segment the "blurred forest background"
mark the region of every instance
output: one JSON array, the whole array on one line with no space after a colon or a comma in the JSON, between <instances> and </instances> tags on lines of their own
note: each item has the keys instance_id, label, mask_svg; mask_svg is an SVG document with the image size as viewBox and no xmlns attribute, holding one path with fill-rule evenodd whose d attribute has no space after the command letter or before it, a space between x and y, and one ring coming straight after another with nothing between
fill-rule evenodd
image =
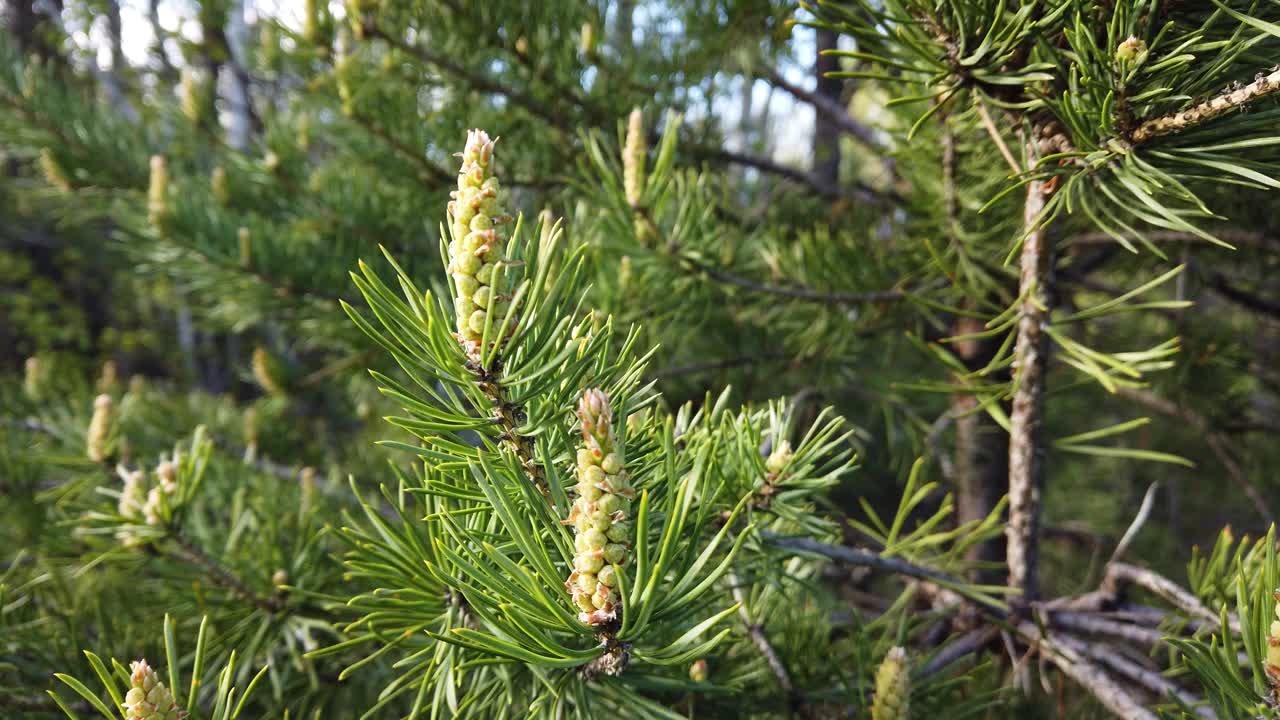
<instances>
[{"instance_id":1,"label":"blurred forest background","mask_svg":"<svg viewBox=\"0 0 1280 720\"><path fill-rule=\"evenodd\" d=\"M951 492L960 522L983 518L1008 490L1009 337L984 331L1018 293L1017 253L1023 208L1006 163L1020 153L1017 126L974 105L922 91L912 102L862 43L791 3L762 0L642 0L545 2L242 0L4 0L0 69L0 561L12 572L20 549L47 562L86 552L64 522L76 492L64 478L100 472L84 454L97 394L111 395L124 423L117 458L153 456L205 424L218 454L251 464L266 480L296 484L336 513L349 504L348 478L369 489L414 458L386 453L375 441L410 436L381 421L397 404L380 395L365 369L387 363L337 305L359 297L347 274L386 247L422 285L444 283L438 232L466 129L480 127L499 137L500 167L512 210L564 218L567 235L590 247L591 305L623 327L640 324L640 345L660 347L646 371L671 408L723 392L734 406L790 396L803 426L829 404L852 423L860 465L815 511L838 520L862 514L860 501L891 516L916 458L939 487L917 511L925 518ZM1134 253L1080 212L1057 217L1047 230L1058 250L1051 306L1065 316L1151 285L1150 306L1098 317L1055 340L1044 410L1041 592L1052 597L1091 590L1154 482L1147 518L1127 553L1159 572L1182 579L1194 546L1210 547L1227 525L1236 536L1264 534L1275 515L1280 418L1280 288L1273 184L1255 180L1197 191L1213 212L1206 226L1233 250L1177 226L1152 226ZM633 107L645 148L674 142L672 181L641 205L623 187L620 159ZM1003 536L971 550L976 576L1003 584ZM45 671L78 652L83 636L51 639ZM0 665L0 687L45 683ZM270 558L243 566L262 585L275 569ZM1115 363L1071 348L1103 346ZM295 557L290 549L261 548L266 556ZM843 542L864 541L846 521Z\"/></svg>"}]
</instances>

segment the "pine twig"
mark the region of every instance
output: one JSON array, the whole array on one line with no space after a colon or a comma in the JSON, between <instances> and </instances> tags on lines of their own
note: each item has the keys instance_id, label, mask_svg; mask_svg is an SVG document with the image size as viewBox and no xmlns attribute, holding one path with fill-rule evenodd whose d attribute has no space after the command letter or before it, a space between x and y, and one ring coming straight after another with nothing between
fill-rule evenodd
<instances>
[{"instance_id":1,"label":"pine twig","mask_svg":"<svg viewBox=\"0 0 1280 720\"><path fill-rule=\"evenodd\" d=\"M1226 91L1210 99L1187 108L1145 121L1130 135L1133 143L1142 143L1156 137L1188 130L1200 124L1243 107L1256 100L1280 91L1280 67L1275 67L1265 74L1259 74L1254 81L1246 85Z\"/></svg>"},{"instance_id":2,"label":"pine twig","mask_svg":"<svg viewBox=\"0 0 1280 720\"><path fill-rule=\"evenodd\" d=\"M731 570L727 577L734 601L739 604L738 613L752 642L764 658L771 671L777 679L780 687L785 694L795 700L795 689L787 668L773 647L764 631L763 626L754 620L746 603L746 599L737 576Z\"/></svg>"}]
</instances>

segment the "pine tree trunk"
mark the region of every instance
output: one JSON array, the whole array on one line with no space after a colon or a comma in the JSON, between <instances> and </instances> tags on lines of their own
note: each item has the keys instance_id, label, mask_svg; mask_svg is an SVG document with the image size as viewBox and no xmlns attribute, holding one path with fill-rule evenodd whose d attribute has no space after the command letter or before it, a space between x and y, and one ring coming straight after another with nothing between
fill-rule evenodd
<instances>
[{"instance_id":1,"label":"pine tree trunk","mask_svg":"<svg viewBox=\"0 0 1280 720\"><path fill-rule=\"evenodd\" d=\"M813 170L816 181L821 185L834 188L838 185L840 161L840 150L839 146L840 130L838 126L827 119L820 113L815 113L815 129L813 145ZM838 78L828 78L825 74L838 70L838 59L833 56L821 54L824 50L835 49L838 43L838 36L836 32L828 30L818 30L816 44L817 55L815 60L816 94L820 97L824 97L840 104L842 84Z\"/></svg>"},{"instance_id":2,"label":"pine tree trunk","mask_svg":"<svg viewBox=\"0 0 1280 720\"><path fill-rule=\"evenodd\" d=\"M1044 226L1038 221L1048 192L1044 181L1034 180L1028 184L1024 212L1024 226L1027 230L1021 250L1020 267L1020 315L1015 350L1014 377L1015 387L1010 418L1009 457L1009 521L1006 529L1009 584L1020 590L1026 603L1035 600L1039 593L1038 559L1043 478L1042 429L1048 350L1047 335L1043 332L1050 315L1049 294L1052 277L1052 247Z\"/></svg>"}]
</instances>

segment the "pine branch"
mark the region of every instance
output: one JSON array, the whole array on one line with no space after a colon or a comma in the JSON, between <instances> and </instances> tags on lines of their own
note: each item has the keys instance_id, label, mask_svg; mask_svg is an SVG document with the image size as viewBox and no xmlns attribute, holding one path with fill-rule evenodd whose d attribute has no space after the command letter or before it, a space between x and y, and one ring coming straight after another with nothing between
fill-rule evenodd
<instances>
[{"instance_id":1,"label":"pine branch","mask_svg":"<svg viewBox=\"0 0 1280 720\"><path fill-rule=\"evenodd\" d=\"M805 89L789 81L771 67L759 67L755 72L773 86L783 90L797 99L812 106L815 111L841 130L872 150L882 151L886 148L874 129L856 120L842 105L823 95Z\"/></svg>"},{"instance_id":2,"label":"pine branch","mask_svg":"<svg viewBox=\"0 0 1280 720\"><path fill-rule=\"evenodd\" d=\"M698 271L719 282L743 288L754 292L835 305L851 305L904 300L907 294L901 290L882 290L859 293L844 293L823 291L803 286L783 286L760 283L738 275L711 267L688 256L682 256L681 260Z\"/></svg>"},{"instance_id":3,"label":"pine branch","mask_svg":"<svg viewBox=\"0 0 1280 720\"><path fill-rule=\"evenodd\" d=\"M824 291L800 285L779 286L758 282L733 273L710 266L688 255L682 254L680 245L669 241L657 244L675 255L679 264L716 281L758 293L785 297L831 305L849 305L904 300L907 296L906 292L896 289L872 291L861 293L841 293ZM646 208L635 208L636 214L656 239L663 236L662 232Z\"/></svg>"},{"instance_id":4,"label":"pine branch","mask_svg":"<svg viewBox=\"0 0 1280 720\"><path fill-rule=\"evenodd\" d=\"M995 637L999 631L995 625L989 625L969 632L947 645L930 659L927 663L919 667L912 675L914 681L919 682L927 679L944 670L959 659L968 655L981 652Z\"/></svg>"},{"instance_id":5,"label":"pine branch","mask_svg":"<svg viewBox=\"0 0 1280 720\"><path fill-rule=\"evenodd\" d=\"M363 29L366 37L379 38L395 48L416 57L422 62L459 78L478 91L503 96L568 135L573 135L574 128L569 117L560 109L556 108L529 94L496 81L489 75L468 69L446 56L423 47L417 43L411 44L375 25L366 23Z\"/></svg>"},{"instance_id":6,"label":"pine branch","mask_svg":"<svg viewBox=\"0 0 1280 720\"><path fill-rule=\"evenodd\" d=\"M1171 580L1156 572L1126 563L1116 562L1108 566L1103 584L1104 592L1109 592L1114 596L1122 584L1126 583L1136 585L1148 590L1194 618L1210 623L1213 627L1221 627L1220 616L1209 609L1192 593ZM1240 633L1239 620L1232 613L1227 617L1231 632Z\"/></svg>"},{"instance_id":7,"label":"pine branch","mask_svg":"<svg viewBox=\"0 0 1280 720\"><path fill-rule=\"evenodd\" d=\"M1047 614L1048 624L1053 627L1081 634L1119 639L1140 647L1152 648L1161 646L1169 633L1159 629L1140 626L1115 620L1102 613L1078 611L1056 611Z\"/></svg>"},{"instance_id":8,"label":"pine branch","mask_svg":"<svg viewBox=\"0 0 1280 720\"><path fill-rule=\"evenodd\" d=\"M1222 273L1214 273L1209 280L1209 284L1212 289L1230 301L1254 311L1280 320L1280 303L1269 300L1232 285Z\"/></svg>"},{"instance_id":9,"label":"pine branch","mask_svg":"<svg viewBox=\"0 0 1280 720\"><path fill-rule=\"evenodd\" d=\"M893 191L879 192L860 183L851 183L853 190L848 190L838 184L828 183L812 173L781 164L769 159L721 148L695 144L686 145L687 150L692 156L710 161L739 165L755 169L767 174L785 178L807 188L819 196L832 199L846 199L878 205L905 205L905 199Z\"/></svg>"},{"instance_id":10,"label":"pine branch","mask_svg":"<svg viewBox=\"0 0 1280 720\"><path fill-rule=\"evenodd\" d=\"M1082 651L1120 676L1148 690L1160 701L1166 701L1170 698L1175 698L1189 706L1195 707L1203 704L1204 700L1184 690L1158 672L1142 666L1119 653L1116 648L1098 643L1083 643L1073 638L1059 637L1060 642L1074 644L1076 651ZM1198 707L1195 712L1200 718L1216 718L1217 714L1207 707Z\"/></svg>"},{"instance_id":11,"label":"pine branch","mask_svg":"<svg viewBox=\"0 0 1280 720\"><path fill-rule=\"evenodd\" d=\"M1228 90L1210 99L1187 108L1145 121L1135 129L1130 138L1134 143L1142 143L1157 137L1189 130L1203 123L1244 107L1254 101L1280 91L1280 65L1264 74L1260 73L1253 82L1238 88Z\"/></svg>"},{"instance_id":12,"label":"pine branch","mask_svg":"<svg viewBox=\"0 0 1280 720\"><path fill-rule=\"evenodd\" d=\"M1267 500L1259 489L1248 477L1244 469L1234 457L1230 441L1223 435L1215 431L1212 422L1192 409L1178 405L1170 400L1143 389L1118 387L1117 394L1167 416L1183 420L1202 437L1221 466L1251 501L1255 509L1268 525L1275 524L1276 518Z\"/></svg>"},{"instance_id":13,"label":"pine branch","mask_svg":"<svg viewBox=\"0 0 1280 720\"><path fill-rule=\"evenodd\" d=\"M1021 591L1025 602L1037 600L1039 593L1038 565L1043 464L1042 427L1049 344L1044 329L1052 315L1049 303L1053 264L1053 248L1041 215L1050 190L1042 180L1033 179L1028 184L1024 210L1025 233L1021 253L1019 294L1021 306L1014 352L1015 386L1010 417L1009 464L1009 520L1006 528L1009 583Z\"/></svg>"},{"instance_id":14,"label":"pine branch","mask_svg":"<svg viewBox=\"0 0 1280 720\"><path fill-rule=\"evenodd\" d=\"M782 352L773 352L753 355L743 355L718 361L692 364L659 370L653 373L653 377L658 378L676 377L690 374L743 367L767 363L787 362L794 360L793 354Z\"/></svg>"},{"instance_id":15,"label":"pine branch","mask_svg":"<svg viewBox=\"0 0 1280 720\"><path fill-rule=\"evenodd\" d=\"M754 620L747 606L745 594L735 573L730 571L727 577L734 601L739 604L738 613L753 644L764 658L770 670L777 679L781 689L793 702L798 701L790 675L785 665L771 644L762 625Z\"/></svg>"},{"instance_id":16,"label":"pine branch","mask_svg":"<svg viewBox=\"0 0 1280 720\"><path fill-rule=\"evenodd\" d=\"M173 530L168 535L178 548L175 556L205 571L209 579L215 584L229 590L242 600L269 613L275 613L282 609L281 600L276 597L264 597L255 593L240 579L214 559L210 557L185 535L179 531Z\"/></svg>"},{"instance_id":17,"label":"pine branch","mask_svg":"<svg viewBox=\"0 0 1280 720\"><path fill-rule=\"evenodd\" d=\"M1080 644L1066 639L1046 634L1034 623L1024 621L1016 626L1018 633L1038 647L1042 657L1052 663L1065 675L1086 689L1102 704L1115 715L1126 720L1157 720L1157 716L1149 710L1125 688L1118 683L1103 669L1089 659Z\"/></svg>"},{"instance_id":18,"label":"pine branch","mask_svg":"<svg viewBox=\"0 0 1280 720\"><path fill-rule=\"evenodd\" d=\"M383 127L370 118L357 112L353 112L346 116L370 134L382 141L400 155L419 167L423 174L418 177L432 190L439 190L438 185L432 185L430 181L440 184L451 185L454 181L453 175L446 170L428 161L423 153L414 150Z\"/></svg>"},{"instance_id":19,"label":"pine branch","mask_svg":"<svg viewBox=\"0 0 1280 720\"><path fill-rule=\"evenodd\" d=\"M968 584L961 578L898 558L886 557L870 551L825 543L809 538L783 536L768 532L761 532L762 538L773 547L823 556L848 565L866 567L925 581L934 582L949 588L963 588ZM1001 606L988 598L972 593L961 593L955 590L968 601L987 612L1003 618L1005 611Z\"/></svg>"},{"instance_id":20,"label":"pine branch","mask_svg":"<svg viewBox=\"0 0 1280 720\"><path fill-rule=\"evenodd\" d=\"M534 439L521 434L517 430L526 418L522 408L509 401L507 389L502 385L500 369L487 370L473 360L467 360L466 368L473 374L480 389L492 401L494 413L502 430L499 438L515 455L529 480L547 500L551 501L543 469L536 459Z\"/></svg>"}]
</instances>

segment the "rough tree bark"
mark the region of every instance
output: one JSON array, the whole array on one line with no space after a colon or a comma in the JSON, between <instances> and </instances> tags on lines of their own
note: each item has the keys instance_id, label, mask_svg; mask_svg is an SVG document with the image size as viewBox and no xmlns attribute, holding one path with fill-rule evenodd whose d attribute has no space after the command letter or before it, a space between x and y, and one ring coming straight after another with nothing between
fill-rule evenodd
<instances>
[{"instance_id":1,"label":"rough tree bark","mask_svg":"<svg viewBox=\"0 0 1280 720\"><path fill-rule=\"evenodd\" d=\"M1048 352L1048 339L1043 327L1049 322L1053 247L1040 217L1051 189L1042 179L1028 182L1024 210L1024 237L1020 259L1020 310L1015 348L1014 376L1015 388L1010 416L1009 459L1009 519L1006 529L1009 584L1021 591L1023 602L1035 601L1039 594L1039 549L1041 492L1043 487L1042 426ZM1030 161L1038 156L1038 143L1033 139L1027 148Z\"/></svg>"},{"instance_id":2,"label":"rough tree bark","mask_svg":"<svg viewBox=\"0 0 1280 720\"><path fill-rule=\"evenodd\" d=\"M820 183L835 187L838 181L840 162L840 127L821 113L815 113L815 130L813 144L813 173ZM816 96L840 103L842 84L841 79L825 77L827 73L839 70L837 57L822 54L823 50L836 49L838 42L838 33L830 30L817 30L815 59Z\"/></svg>"}]
</instances>

